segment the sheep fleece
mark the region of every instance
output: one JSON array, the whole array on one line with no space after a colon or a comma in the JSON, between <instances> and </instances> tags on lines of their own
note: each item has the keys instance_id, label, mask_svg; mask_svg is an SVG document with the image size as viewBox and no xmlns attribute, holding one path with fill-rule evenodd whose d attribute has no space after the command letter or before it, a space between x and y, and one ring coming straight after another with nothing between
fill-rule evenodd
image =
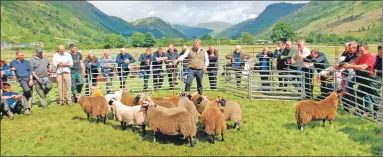
<instances>
[{"instance_id":1,"label":"sheep fleece","mask_svg":"<svg viewBox=\"0 0 383 157\"><path fill-rule=\"evenodd\" d=\"M215 135L219 135L225 131L226 131L227 128L225 120L225 117L221 110L219 109L218 104L209 104L205 109L202 114L202 122L205 127L205 130L207 134L211 135L211 134L215 133ZM216 105L214 106L211 105Z\"/></svg>"},{"instance_id":2,"label":"sheep fleece","mask_svg":"<svg viewBox=\"0 0 383 157\"><path fill-rule=\"evenodd\" d=\"M226 104L225 108L224 106L224 111L225 119L226 121L230 120L235 122L240 121L242 117L241 116L241 109L240 105L236 102L232 101L228 101Z\"/></svg>"},{"instance_id":3,"label":"sheep fleece","mask_svg":"<svg viewBox=\"0 0 383 157\"><path fill-rule=\"evenodd\" d=\"M321 101L304 100L299 102L296 106L296 112L295 116L297 121L302 123L305 124L312 120L317 120L321 119L334 120L336 115L337 108L338 102L338 98L334 95L333 94Z\"/></svg>"},{"instance_id":4,"label":"sheep fleece","mask_svg":"<svg viewBox=\"0 0 383 157\"><path fill-rule=\"evenodd\" d=\"M185 111L181 111L171 114L168 113L155 107L150 107L147 112L145 120L149 120L149 127L154 131L159 131L164 134L171 135L175 135L179 134L180 131L182 135L187 136L195 136L196 134L197 128L193 117L189 112Z\"/></svg>"}]
</instances>

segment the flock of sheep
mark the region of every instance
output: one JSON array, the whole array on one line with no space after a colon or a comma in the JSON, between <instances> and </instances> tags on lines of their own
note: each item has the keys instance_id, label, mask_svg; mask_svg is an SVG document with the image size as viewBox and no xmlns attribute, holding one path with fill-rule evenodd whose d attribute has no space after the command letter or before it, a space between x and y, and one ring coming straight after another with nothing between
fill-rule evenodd
<instances>
[{"instance_id":1,"label":"flock of sheep","mask_svg":"<svg viewBox=\"0 0 383 157\"><path fill-rule=\"evenodd\" d=\"M197 124L201 122L202 126L209 137L209 141L214 144L216 136L221 136L224 142L224 133L227 128L226 121L233 121L235 129L240 130L241 112L241 108L239 103L220 97L215 99L200 95L197 93L180 93L175 96L167 97L153 96L142 93L135 95L130 95L127 90L122 90L118 91L113 94L102 95L98 88L93 88L92 96L85 96L77 95L80 104L83 111L87 114L88 120L93 116L97 117L97 123L102 119L105 125L107 114L112 112L115 120L121 122L121 129L124 130L128 127L137 126L141 126L143 136L147 135L145 127L147 126L153 131L154 141L157 141L159 133L166 135L183 135L184 138L188 138L191 148L197 143L196 135L198 129ZM200 121L198 119L200 113L202 115Z\"/></svg>"},{"instance_id":2,"label":"flock of sheep","mask_svg":"<svg viewBox=\"0 0 383 157\"><path fill-rule=\"evenodd\" d=\"M199 113L202 115L200 121L206 134L208 134L210 143L215 143L215 137L221 135L224 142L224 133L227 128L226 121L234 121L234 128L240 131L240 122L242 118L241 113L241 108L239 103L220 97L216 99L200 95L197 93L180 93L175 96L167 97L153 96L142 93L135 95L130 95L128 91L124 90L117 91L113 94L102 95L98 88L93 88L92 96L85 96L77 95L80 104L83 111L87 114L88 120L93 116L97 117L97 123L103 118L104 125L106 122L106 117L108 113L112 112L115 120L121 122L121 129L124 130L128 127L141 126L142 132L142 136L146 135L145 127L148 126L153 132L155 142L158 138L158 133L166 135L182 135L188 139L192 148L197 142L196 136ZM298 129L303 130L303 126L312 120L323 120L323 127L325 123L325 119L329 121L331 127L336 114L339 99L337 93L332 93L322 101L302 100L296 106L296 111L295 116L297 121Z\"/></svg>"}]
</instances>

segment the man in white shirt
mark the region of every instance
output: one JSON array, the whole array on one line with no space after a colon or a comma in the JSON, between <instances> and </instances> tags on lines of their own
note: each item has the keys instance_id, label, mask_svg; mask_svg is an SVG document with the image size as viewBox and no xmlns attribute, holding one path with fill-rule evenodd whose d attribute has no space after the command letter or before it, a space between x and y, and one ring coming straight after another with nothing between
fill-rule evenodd
<instances>
[{"instance_id":1,"label":"man in white shirt","mask_svg":"<svg viewBox=\"0 0 383 157\"><path fill-rule=\"evenodd\" d=\"M64 87L65 89L65 93L66 101L67 105L71 105L72 101L71 96L71 76L70 69L73 65L73 61L71 56L69 53L65 52L65 49L63 45L59 45L57 51L53 56L53 65L56 69L58 89L59 97L59 104L60 106L64 104Z\"/></svg>"},{"instance_id":2,"label":"man in white shirt","mask_svg":"<svg viewBox=\"0 0 383 157\"><path fill-rule=\"evenodd\" d=\"M207 71L207 67L209 64L209 59L206 51L201 48L201 41L197 39L195 40L194 41L194 47L189 50L188 50L176 60L172 62L174 66L176 65L178 61L183 61L187 56L188 58L188 66L189 66L186 83L185 92L190 92L190 88L193 81L194 77L196 77L197 85L197 90L200 95L202 95L202 85L203 73Z\"/></svg>"}]
</instances>

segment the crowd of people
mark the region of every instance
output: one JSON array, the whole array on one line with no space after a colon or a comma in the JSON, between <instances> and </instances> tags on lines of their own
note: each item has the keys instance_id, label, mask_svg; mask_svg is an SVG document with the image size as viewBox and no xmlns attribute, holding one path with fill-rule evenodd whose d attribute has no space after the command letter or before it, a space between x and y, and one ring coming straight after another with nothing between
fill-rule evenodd
<instances>
[{"instance_id":1,"label":"crowd of people","mask_svg":"<svg viewBox=\"0 0 383 157\"><path fill-rule=\"evenodd\" d=\"M354 41L345 44L345 49L336 65L330 65L325 54L315 49L309 49L303 40L299 40L295 47L291 41L279 41L274 52L266 47L256 56L258 60L252 69L259 72L263 89L269 92L271 84L269 80L274 68L278 72L279 90L286 91L289 81L300 82L302 78L297 76L304 72L304 91L307 99L313 99L313 81L315 71L319 74L317 78L320 83L321 95L316 98L320 100L325 97L338 85L344 90L343 102L347 112L352 107L359 108L358 115L362 115L364 111L371 115L371 107L365 110L364 102L371 104L376 112L380 101L380 91L381 85L377 81L382 79L382 46L378 46L378 55L374 56L367 44L359 44ZM76 95L82 92L85 77L86 82L85 94L90 95L89 86L97 86L98 76L101 72L106 83L106 93L112 93L112 80L117 72L121 89L125 89L127 77L131 70L131 65L137 60L122 47L116 57L110 55L110 50L105 50L102 58L97 58L91 50L83 60L82 54L77 51L75 44L69 44L70 53L66 52L64 45L59 45L52 59L53 68L40 47L36 50L36 54L32 56L30 61L24 59L24 53L20 50L16 52L16 58L8 65L3 58L0 63L2 87L1 102L4 106L3 113L13 120L13 113L19 113L23 107L25 116L31 114L31 100L33 87L35 88L42 107L48 108L47 96L52 88L52 82L48 74L54 71L57 83L59 98L58 105L77 103ZM180 78L185 84L185 92L189 92L194 78L196 78L198 94L203 94L202 80L204 73L208 74L211 89L217 89L217 79L219 51L212 46L205 50L201 46L201 40L194 40L193 47L189 49L184 45L180 54L171 43L166 51L160 47L152 54L152 48L148 48L138 58L141 75L144 81L143 91L147 92L150 73L152 72L154 90L162 88L164 77L167 74L170 89L174 89L177 84L178 68L179 63L183 62L183 74ZM252 57L241 51L241 46L237 45L232 53L224 57L231 62L224 66L225 71L232 71L235 75L237 88L241 88L241 78L246 67L246 62ZM12 91L7 79L12 75L13 71L22 90L22 94ZM334 79L333 74L335 72L345 79ZM293 87L300 87L302 84L292 83ZM358 86L356 92L354 88L355 83L363 84ZM353 100L357 96L364 99ZM361 79L357 76L361 76L368 79ZM275 68L273 64L273 60L276 60ZM167 68L164 72L163 65ZM367 92L373 96L366 95Z\"/></svg>"}]
</instances>

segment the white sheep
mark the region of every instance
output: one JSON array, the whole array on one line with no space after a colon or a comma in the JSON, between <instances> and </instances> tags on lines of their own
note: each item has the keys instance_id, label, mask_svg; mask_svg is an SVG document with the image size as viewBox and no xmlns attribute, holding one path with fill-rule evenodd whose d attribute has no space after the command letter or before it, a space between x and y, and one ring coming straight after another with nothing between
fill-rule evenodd
<instances>
[{"instance_id":1,"label":"white sheep","mask_svg":"<svg viewBox=\"0 0 383 157\"><path fill-rule=\"evenodd\" d=\"M142 106L131 106L133 107L123 105L119 99L118 100L118 96L114 96L116 97L112 97L109 102L109 105L113 105L115 107L111 108L115 111L113 111L117 120L121 122L121 129L125 131L126 127L127 124L131 126L134 125L140 125L142 128L142 132L144 136L145 134L145 127L144 120L145 122L143 110L142 112L141 107Z\"/></svg>"}]
</instances>

